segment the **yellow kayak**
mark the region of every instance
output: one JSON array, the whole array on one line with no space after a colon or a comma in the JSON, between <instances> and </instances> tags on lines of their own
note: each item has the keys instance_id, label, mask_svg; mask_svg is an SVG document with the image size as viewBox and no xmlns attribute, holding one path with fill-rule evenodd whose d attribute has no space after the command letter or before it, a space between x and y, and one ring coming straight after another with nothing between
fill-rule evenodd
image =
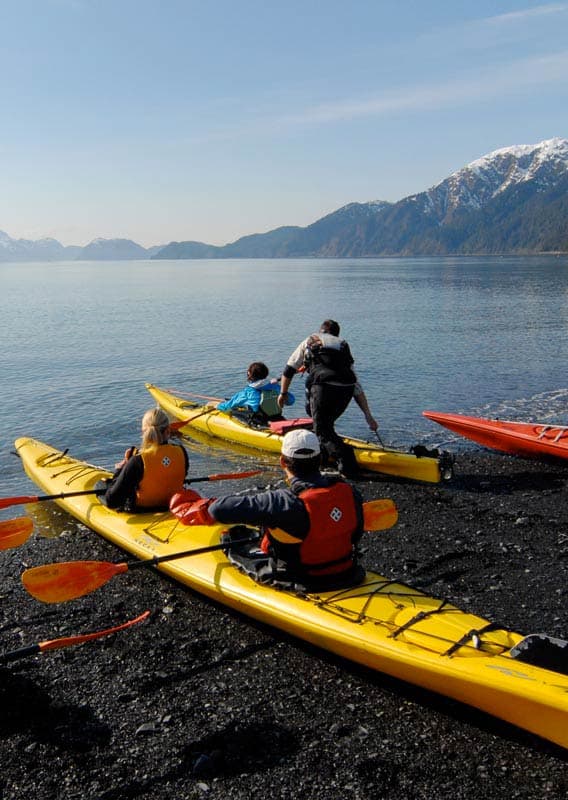
<instances>
[{"instance_id":1,"label":"yellow kayak","mask_svg":"<svg viewBox=\"0 0 568 800\"><path fill-rule=\"evenodd\" d=\"M219 411L212 405L202 405L148 383L146 387L159 406L173 419L187 422L180 430L191 436L194 431L216 438L237 446L241 446L276 454L280 454L282 435L268 428L253 427L230 413ZM344 441L353 447L358 465L362 469L395 477L423 482L438 483L445 477L451 477L451 464L445 455L437 456L424 455L420 456L352 438L344 437Z\"/></svg>"},{"instance_id":2,"label":"yellow kayak","mask_svg":"<svg viewBox=\"0 0 568 800\"><path fill-rule=\"evenodd\" d=\"M159 569L191 588L227 606L345 658L454 699L484 711L568 748L568 672L521 661L524 646L531 638L496 626L447 602L426 595L413 588L370 571L361 585L333 592L297 594L257 583L234 567L221 550L162 563ZM141 559L216 545L226 525L185 527L170 512L137 514L121 513L107 509L94 494L57 499L58 504L82 522L128 552ZM28 477L50 495L88 490L109 473L31 438L20 438L14 443Z\"/></svg>"}]
</instances>

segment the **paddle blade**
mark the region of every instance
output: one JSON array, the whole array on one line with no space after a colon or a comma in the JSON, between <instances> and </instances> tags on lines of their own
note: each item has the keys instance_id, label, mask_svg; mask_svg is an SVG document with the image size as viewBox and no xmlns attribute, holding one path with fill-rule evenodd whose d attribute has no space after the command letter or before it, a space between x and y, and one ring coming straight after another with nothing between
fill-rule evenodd
<instances>
[{"instance_id":1,"label":"paddle blade","mask_svg":"<svg viewBox=\"0 0 568 800\"><path fill-rule=\"evenodd\" d=\"M0 509L2 509L15 505L33 503L37 502L39 496L16 496L14 497L4 498L0 499Z\"/></svg>"},{"instance_id":2,"label":"paddle blade","mask_svg":"<svg viewBox=\"0 0 568 800\"><path fill-rule=\"evenodd\" d=\"M262 470L252 470L243 472L215 474L201 478L190 479L188 483L203 481L212 481L231 480L251 477L262 473Z\"/></svg>"},{"instance_id":3,"label":"paddle blade","mask_svg":"<svg viewBox=\"0 0 568 800\"><path fill-rule=\"evenodd\" d=\"M28 516L0 522L0 550L5 550L19 546L25 542L29 537L33 529L33 522Z\"/></svg>"},{"instance_id":4,"label":"paddle blade","mask_svg":"<svg viewBox=\"0 0 568 800\"><path fill-rule=\"evenodd\" d=\"M151 611L145 611L136 618L116 626L103 630L87 634L78 635L40 642L39 647L41 652L79 645L126 629L147 619Z\"/></svg>"},{"instance_id":5,"label":"paddle blade","mask_svg":"<svg viewBox=\"0 0 568 800\"><path fill-rule=\"evenodd\" d=\"M398 519L398 511L394 502L390 499L380 499L378 500L370 501L363 503L364 515L364 530L371 531L385 530L395 525Z\"/></svg>"},{"instance_id":6,"label":"paddle blade","mask_svg":"<svg viewBox=\"0 0 568 800\"><path fill-rule=\"evenodd\" d=\"M45 565L25 570L21 577L22 582L28 593L41 602L50 603L63 602L83 596L99 588L116 575L127 571L129 566L125 563L114 564L110 562L94 561L77 561Z\"/></svg>"},{"instance_id":7,"label":"paddle blade","mask_svg":"<svg viewBox=\"0 0 568 800\"><path fill-rule=\"evenodd\" d=\"M57 639L43 641L9 652L0 655L0 664L6 663L24 658L44 652L82 644L121 631L147 619L151 611L146 611L137 617L124 623L99 631L91 633L64 637Z\"/></svg>"},{"instance_id":8,"label":"paddle blade","mask_svg":"<svg viewBox=\"0 0 568 800\"><path fill-rule=\"evenodd\" d=\"M183 420L171 421L170 423L170 427L171 431L176 432L177 432L184 427L187 423L191 421L191 418L187 420Z\"/></svg>"}]
</instances>

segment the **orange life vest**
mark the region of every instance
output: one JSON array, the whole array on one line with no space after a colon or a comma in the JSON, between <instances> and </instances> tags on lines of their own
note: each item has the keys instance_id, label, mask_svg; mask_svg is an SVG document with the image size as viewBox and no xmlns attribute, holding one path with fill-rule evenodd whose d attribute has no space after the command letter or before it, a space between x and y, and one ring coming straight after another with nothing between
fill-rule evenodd
<instances>
[{"instance_id":1,"label":"orange life vest","mask_svg":"<svg viewBox=\"0 0 568 800\"><path fill-rule=\"evenodd\" d=\"M142 457L144 468L143 477L138 487L137 494L137 506L145 508L160 507L168 507L171 497L182 490L186 472L186 462L184 452L180 446L168 444L163 444L154 449L143 450L138 454Z\"/></svg>"}]
</instances>

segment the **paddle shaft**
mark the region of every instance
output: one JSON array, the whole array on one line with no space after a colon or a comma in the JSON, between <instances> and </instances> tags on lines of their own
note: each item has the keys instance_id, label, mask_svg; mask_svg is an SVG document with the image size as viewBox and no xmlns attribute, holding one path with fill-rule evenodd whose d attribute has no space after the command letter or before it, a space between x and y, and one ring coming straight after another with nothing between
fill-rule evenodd
<instances>
[{"instance_id":1,"label":"paddle shaft","mask_svg":"<svg viewBox=\"0 0 568 800\"><path fill-rule=\"evenodd\" d=\"M30 504L39 502L70 498L80 496L93 495L105 495L105 489L92 489L73 492L68 492L50 495L36 496L23 496L0 499L0 509L19 504ZM198 477L187 479L184 483L188 484L200 482L239 479L260 474L263 470L251 470L251 471L232 473L224 473Z\"/></svg>"},{"instance_id":2,"label":"paddle shaft","mask_svg":"<svg viewBox=\"0 0 568 800\"><path fill-rule=\"evenodd\" d=\"M200 548L157 556L147 559L124 562L118 566L124 567L124 571L142 567L153 567L162 563L186 557L194 556L225 549L229 549L229 545L225 544L218 544ZM230 546L255 542L259 540L259 535L253 536L231 541Z\"/></svg>"},{"instance_id":3,"label":"paddle shaft","mask_svg":"<svg viewBox=\"0 0 568 800\"><path fill-rule=\"evenodd\" d=\"M212 414L216 412L215 408L206 407L203 411L185 420L180 420L174 421L170 423L170 429L176 433L180 431L184 426L189 425L198 419L208 414Z\"/></svg>"},{"instance_id":4,"label":"paddle shaft","mask_svg":"<svg viewBox=\"0 0 568 800\"><path fill-rule=\"evenodd\" d=\"M60 649L85 643L126 629L144 620L149 616L150 612L147 611L137 617L122 624L100 631L92 633L66 637L40 642L6 653L0 655L0 664L8 663L23 658L50 650Z\"/></svg>"},{"instance_id":5,"label":"paddle shaft","mask_svg":"<svg viewBox=\"0 0 568 800\"><path fill-rule=\"evenodd\" d=\"M15 505L41 502L93 494L100 495L105 493L105 489L93 489L91 490L85 490L74 492L62 493L50 495L34 496L23 496L0 499L0 509Z\"/></svg>"}]
</instances>

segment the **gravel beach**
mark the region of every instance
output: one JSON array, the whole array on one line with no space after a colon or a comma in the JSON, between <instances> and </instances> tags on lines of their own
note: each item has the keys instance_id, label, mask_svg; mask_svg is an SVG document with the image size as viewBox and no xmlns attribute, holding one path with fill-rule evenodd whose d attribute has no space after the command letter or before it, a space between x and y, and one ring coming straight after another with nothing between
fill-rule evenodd
<instances>
[{"instance_id":1,"label":"gravel beach","mask_svg":"<svg viewBox=\"0 0 568 800\"><path fill-rule=\"evenodd\" d=\"M151 610L150 619L126 631L93 643L23 659L0 669L0 799L145 800L288 798L307 800L477 800L481 798L568 798L568 752L475 710L346 662L223 608L155 573L138 569L116 578L93 594L66 604L42 605L25 594L18 577L23 568L60 560L85 559L121 560L123 554L49 503L14 510L14 517L27 513L35 519L37 533L18 549L0 552L2 651L39 641L101 629ZM439 485L419 485L386 480L358 483L366 499L390 496L399 508L399 522L392 530L365 535L365 565L517 631L568 637L568 465L533 462L483 451L459 453L453 480ZM51 528L65 531L56 539L40 536Z\"/></svg>"}]
</instances>

